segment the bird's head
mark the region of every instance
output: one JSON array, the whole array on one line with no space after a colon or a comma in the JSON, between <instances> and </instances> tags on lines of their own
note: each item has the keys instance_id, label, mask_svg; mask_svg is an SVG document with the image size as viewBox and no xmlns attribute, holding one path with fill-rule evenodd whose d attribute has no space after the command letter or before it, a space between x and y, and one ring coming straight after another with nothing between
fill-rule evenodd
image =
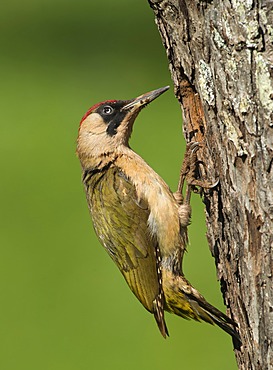
<instances>
[{"instance_id":1,"label":"bird's head","mask_svg":"<svg viewBox=\"0 0 273 370\"><path fill-rule=\"evenodd\" d=\"M122 147L127 146L132 130L133 124L141 109L167 90L170 88L167 86L162 88L152 91L130 100L108 100L97 104L91 107L83 117L80 123L77 145L77 153L81 159L81 157L91 157L95 158L100 156L118 152Z\"/></svg>"}]
</instances>

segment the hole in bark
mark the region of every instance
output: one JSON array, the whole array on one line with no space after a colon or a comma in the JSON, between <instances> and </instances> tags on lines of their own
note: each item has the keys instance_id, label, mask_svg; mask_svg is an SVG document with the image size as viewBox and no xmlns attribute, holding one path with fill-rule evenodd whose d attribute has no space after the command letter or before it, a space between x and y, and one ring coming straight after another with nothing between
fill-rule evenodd
<instances>
[{"instance_id":1,"label":"hole in bark","mask_svg":"<svg viewBox=\"0 0 273 370\"><path fill-rule=\"evenodd\" d=\"M211 212L210 214L210 207L211 203L208 197L204 196L203 201L203 202L205 205L206 209L206 213L210 216Z\"/></svg>"},{"instance_id":2,"label":"hole in bark","mask_svg":"<svg viewBox=\"0 0 273 370\"><path fill-rule=\"evenodd\" d=\"M239 285L241 284L241 279L238 267L238 263L237 266L235 273L236 279L236 280Z\"/></svg>"},{"instance_id":3,"label":"hole in bark","mask_svg":"<svg viewBox=\"0 0 273 370\"><path fill-rule=\"evenodd\" d=\"M222 294L224 297L227 291L227 285L226 281L222 278L220 280L220 285Z\"/></svg>"},{"instance_id":4,"label":"hole in bark","mask_svg":"<svg viewBox=\"0 0 273 370\"><path fill-rule=\"evenodd\" d=\"M199 125L200 131L202 134L202 136L204 136L205 130L204 126L201 124Z\"/></svg>"},{"instance_id":5,"label":"hole in bark","mask_svg":"<svg viewBox=\"0 0 273 370\"><path fill-rule=\"evenodd\" d=\"M198 132L197 128L196 130L191 131L189 134L189 140L191 143L192 139L193 138L194 138Z\"/></svg>"},{"instance_id":6,"label":"hole in bark","mask_svg":"<svg viewBox=\"0 0 273 370\"><path fill-rule=\"evenodd\" d=\"M218 242L216 239L216 242L213 247L215 262L216 268L219 262L220 262L219 259L219 253Z\"/></svg>"},{"instance_id":7,"label":"hole in bark","mask_svg":"<svg viewBox=\"0 0 273 370\"><path fill-rule=\"evenodd\" d=\"M272 168L273 158L272 158L267 169L267 172L270 173Z\"/></svg>"},{"instance_id":8,"label":"hole in bark","mask_svg":"<svg viewBox=\"0 0 273 370\"><path fill-rule=\"evenodd\" d=\"M245 154L240 155L242 156L238 156L235 158L234 165L235 167L241 170L243 165L245 162L247 158L247 155Z\"/></svg>"}]
</instances>

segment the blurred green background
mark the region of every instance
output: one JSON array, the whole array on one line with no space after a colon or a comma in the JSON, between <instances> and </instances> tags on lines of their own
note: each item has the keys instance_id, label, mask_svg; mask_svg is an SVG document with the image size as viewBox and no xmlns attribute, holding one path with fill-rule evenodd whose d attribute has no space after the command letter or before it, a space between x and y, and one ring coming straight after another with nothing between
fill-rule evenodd
<instances>
[{"instance_id":1,"label":"blurred green background","mask_svg":"<svg viewBox=\"0 0 273 370\"><path fill-rule=\"evenodd\" d=\"M171 89L142 112L135 126L131 145L166 181L175 191L185 143L181 131L181 115L179 106L173 94L166 56L147 1L119 0L67 2L63 0L26 1L12 0L1 5L1 24L1 77L1 201L0 318L0 369L11 370L162 369L192 369L215 370L236 369L231 340L227 334L210 325L187 321L167 314L167 321L171 337L165 341L161 336L153 318L140 304L129 290L119 272L96 239L90 220L81 182L81 173L75 150L78 123L87 109L96 102L107 99L127 99L170 83ZM198 195L193 195L193 216L190 234L191 244L185 259L185 272L189 279L206 297L211 303L224 310L214 265L206 243L203 206Z\"/></svg>"}]
</instances>

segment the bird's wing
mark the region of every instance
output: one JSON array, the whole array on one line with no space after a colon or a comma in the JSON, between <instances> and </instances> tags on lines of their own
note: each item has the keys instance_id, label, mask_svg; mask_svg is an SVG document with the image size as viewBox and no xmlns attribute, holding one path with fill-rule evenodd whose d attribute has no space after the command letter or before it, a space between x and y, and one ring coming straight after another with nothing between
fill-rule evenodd
<instances>
[{"instance_id":1,"label":"bird's wing","mask_svg":"<svg viewBox=\"0 0 273 370\"><path fill-rule=\"evenodd\" d=\"M155 300L160 298L162 292L160 271L156 255L159 252L155 238L152 238L149 232L147 223L150 211L146 201L137 197L135 188L131 181L127 178L121 170L116 167L111 167L107 171L95 173L85 181L87 197L96 233L101 242L122 273L131 289L143 305L151 312L155 313Z\"/></svg>"}]
</instances>

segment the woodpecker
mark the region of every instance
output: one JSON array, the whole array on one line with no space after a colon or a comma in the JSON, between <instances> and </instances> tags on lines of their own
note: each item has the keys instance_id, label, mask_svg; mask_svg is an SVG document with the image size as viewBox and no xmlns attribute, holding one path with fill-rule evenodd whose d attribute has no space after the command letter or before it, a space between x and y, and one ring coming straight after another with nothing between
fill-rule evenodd
<instances>
[{"instance_id":1,"label":"woodpecker","mask_svg":"<svg viewBox=\"0 0 273 370\"><path fill-rule=\"evenodd\" d=\"M153 314L162 335L166 338L168 331L164 316L164 310L184 318L216 324L235 339L240 340L234 326L234 321L206 301L204 297L188 282L182 271L182 261L188 240L187 233L191 210L188 202L183 203L183 197L173 193L164 181L143 159L130 148L129 141L135 120L141 110L170 87L166 86L130 100L106 100L91 107L83 117L80 123L77 142L77 152L82 168L82 177L88 205L95 231L99 240L119 269L133 293L147 310Z\"/></svg>"}]
</instances>

